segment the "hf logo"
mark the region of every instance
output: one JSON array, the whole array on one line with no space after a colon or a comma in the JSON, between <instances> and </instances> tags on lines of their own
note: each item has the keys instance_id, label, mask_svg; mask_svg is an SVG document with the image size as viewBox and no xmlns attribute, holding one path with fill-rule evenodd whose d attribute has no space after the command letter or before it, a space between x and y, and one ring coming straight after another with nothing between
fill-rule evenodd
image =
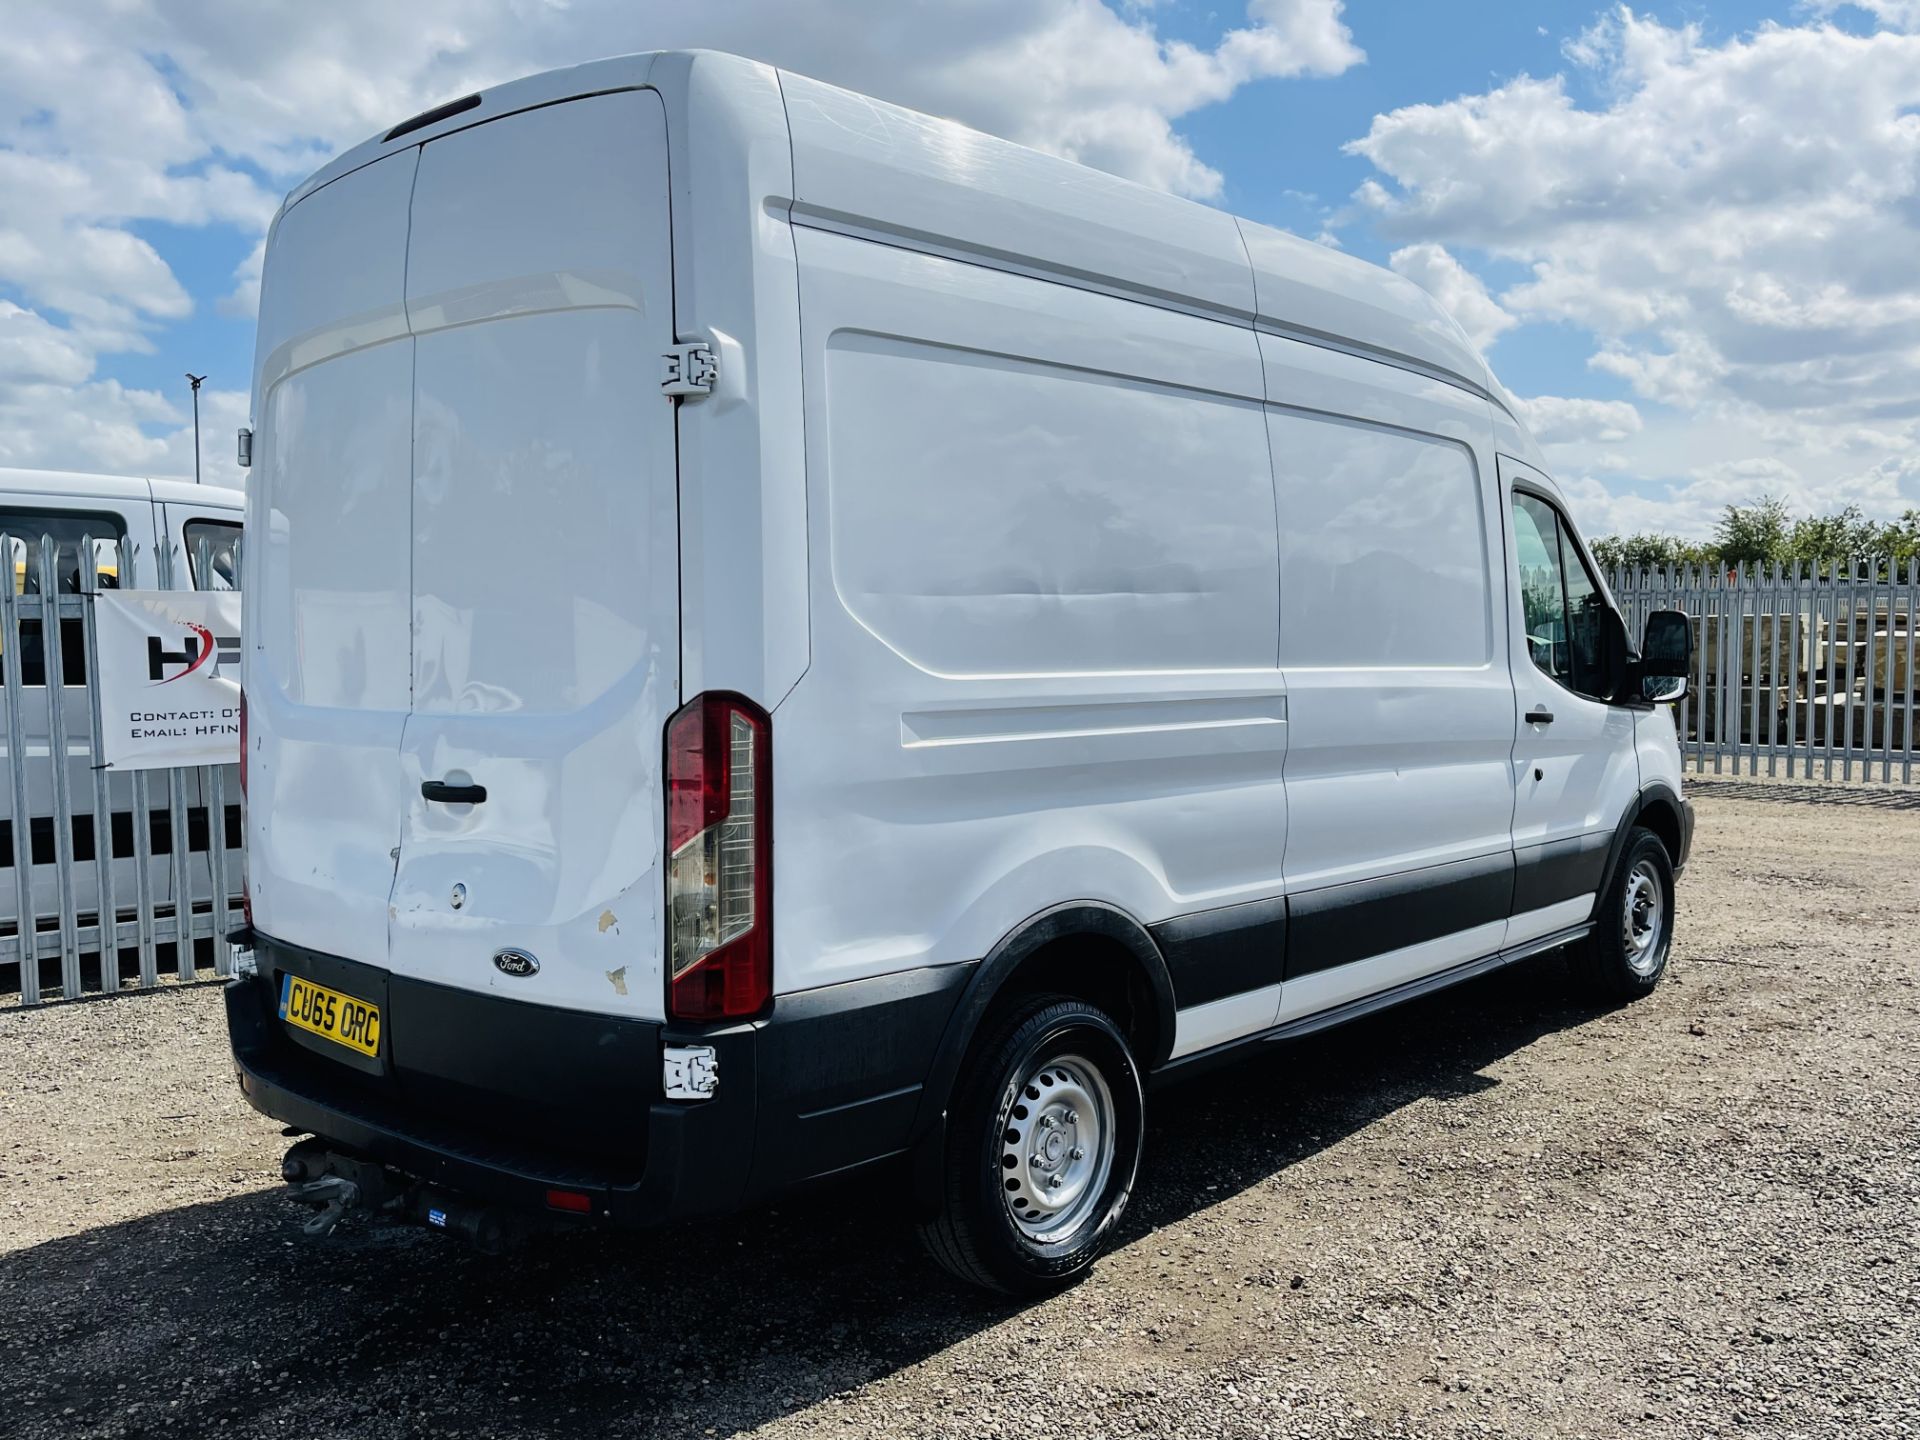
<instances>
[{"instance_id":1,"label":"hf logo","mask_svg":"<svg viewBox=\"0 0 1920 1440\"><path fill-rule=\"evenodd\" d=\"M241 652L240 636L215 636L207 627L183 620L182 625L193 633L185 639L180 650L167 649L159 637L151 636L147 640L150 684L155 685L167 684L207 668L209 676L219 677L222 665L238 665Z\"/></svg>"}]
</instances>

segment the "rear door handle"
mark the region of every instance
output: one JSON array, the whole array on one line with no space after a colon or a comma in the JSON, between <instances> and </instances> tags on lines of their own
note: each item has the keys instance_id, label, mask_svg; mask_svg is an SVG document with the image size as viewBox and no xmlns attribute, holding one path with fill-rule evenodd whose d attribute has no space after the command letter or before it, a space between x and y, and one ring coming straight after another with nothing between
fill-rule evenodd
<instances>
[{"instance_id":1,"label":"rear door handle","mask_svg":"<svg viewBox=\"0 0 1920 1440\"><path fill-rule=\"evenodd\" d=\"M1530 724L1552 724L1555 718L1552 712L1540 707L1536 707L1525 714L1525 721Z\"/></svg>"},{"instance_id":2,"label":"rear door handle","mask_svg":"<svg viewBox=\"0 0 1920 1440\"><path fill-rule=\"evenodd\" d=\"M436 780L423 781L420 788L423 798L430 802L453 804L482 804L487 798L487 791L484 786L476 784L452 784Z\"/></svg>"}]
</instances>

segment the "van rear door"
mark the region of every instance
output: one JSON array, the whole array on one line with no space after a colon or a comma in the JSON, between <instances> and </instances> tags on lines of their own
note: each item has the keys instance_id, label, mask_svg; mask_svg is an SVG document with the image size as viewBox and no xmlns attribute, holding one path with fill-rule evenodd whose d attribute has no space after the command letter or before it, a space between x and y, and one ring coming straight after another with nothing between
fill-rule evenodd
<instances>
[{"instance_id":1,"label":"van rear door","mask_svg":"<svg viewBox=\"0 0 1920 1440\"><path fill-rule=\"evenodd\" d=\"M661 772L664 723L677 705L679 643L674 409L659 387L662 354L673 342L665 114L657 93L638 90L581 99L474 126L423 146L412 198L405 301L414 343L410 574L412 631L409 714L400 743L399 850L389 921L390 966L395 974L562 1007L641 1017L661 1016Z\"/></svg>"},{"instance_id":2,"label":"van rear door","mask_svg":"<svg viewBox=\"0 0 1920 1440\"><path fill-rule=\"evenodd\" d=\"M387 910L404 801L398 751L410 701L409 601L413 350L404 305L408 210L418 151L407 148L336 179L282 212L270 239L263 279L255 392L257 435L247 498L245 683L249 720L247 860L255 928L276 940L378 965L387 959Z\"/></svg>"},{"instance_id":3,"label":"van rear door","mask_svg":"<svg viewBox=\"0 0 1920 1440\"><path fill-rule=\"evenodd\" d=\"M661 765L664 723L678 702L677 518L673 406L658 388L662 353L673 341L664 106L653 91L589 97L486 121L381 158L311 192L282 215L270 244L263 287L256 462L249 497L249 862L256 926L264 936L425 980L565 1007L647 1018L660 1015ZM512 948L531 963L493 963Z\"/></svg>"}]
</instances>

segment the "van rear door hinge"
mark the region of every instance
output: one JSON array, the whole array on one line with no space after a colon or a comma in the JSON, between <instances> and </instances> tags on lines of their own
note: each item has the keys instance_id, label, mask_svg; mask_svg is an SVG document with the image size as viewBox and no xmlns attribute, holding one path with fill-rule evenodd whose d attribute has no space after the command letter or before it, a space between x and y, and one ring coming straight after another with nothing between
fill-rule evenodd
<instances>
[{"instance_id":1,"label":"van rear door hinge","mask_svg":"<svg viewBox=\"0 0 1920 1440\"><path fill-rule=\"evenodd\" d=\"M666 396L689 396L710 394L718 375L717 358L713 349L704 340L675 344L663 354L661 389Z\"/></svg>"}]
</instances>

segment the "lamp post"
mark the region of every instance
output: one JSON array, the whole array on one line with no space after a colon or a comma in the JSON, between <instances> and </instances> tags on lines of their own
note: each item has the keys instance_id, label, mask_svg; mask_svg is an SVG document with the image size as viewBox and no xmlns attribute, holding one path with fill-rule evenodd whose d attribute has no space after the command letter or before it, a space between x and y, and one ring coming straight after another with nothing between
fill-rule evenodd
<instances>
[{"instance_id":1,"label":"lamp post","mask_svg":"<svg viewBox=\"0 0 1920 1440\"><path fill-rule=\"evenodd\" d=\"M206 376L193 374L189 372L185 375L192 389L195 444L195 485L201 484L201 449L198 398L201 385Z\"/></svg>"}]
</instances>

